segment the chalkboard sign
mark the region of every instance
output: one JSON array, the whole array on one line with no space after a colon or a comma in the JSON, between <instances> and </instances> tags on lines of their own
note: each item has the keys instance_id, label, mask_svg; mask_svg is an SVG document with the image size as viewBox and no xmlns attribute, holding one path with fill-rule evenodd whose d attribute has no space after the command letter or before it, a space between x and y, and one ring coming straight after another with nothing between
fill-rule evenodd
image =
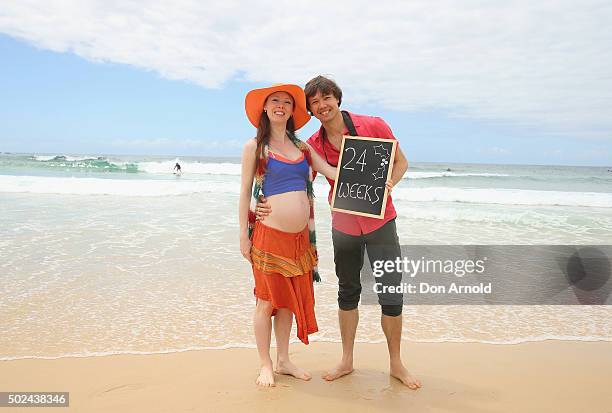
<instances>
[{"instance_id":1,"label":"chalkboard sign","mask_svg":"<svg viewBox=\"0 0 612 413\"><path fill-rule=\"evenodd\" d=\"M383 218L387 200L387 190L385 184L391 173L396 150L397 140L355 136L344 136L340 152L339 168L337 168L337 172L332 199L332 210L352 214L378 218Z\"/></svg>"}]
</instances>

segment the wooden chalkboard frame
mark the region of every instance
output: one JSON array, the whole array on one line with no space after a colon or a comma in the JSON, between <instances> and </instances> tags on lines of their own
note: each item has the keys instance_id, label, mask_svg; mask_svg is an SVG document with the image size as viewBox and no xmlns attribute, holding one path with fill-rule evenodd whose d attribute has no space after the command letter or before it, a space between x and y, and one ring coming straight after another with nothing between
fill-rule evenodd
<instances>
[{"instance_id":1,"label":"wooden chalkboard frame","mask_svg":"<svg viewBox=\"0 0 612 413\"><path fill-rule=\"evenodd\" d=\"M334 207L336 196L336 192L338 184L338 180L341 171L342 159L344 152L345 141L348 139L359 140L374 141L379 142L392 143L392 149L389 162L389 167L385 178L385 182L388 180L392 173L395 155L397 148L397 140L393 139L343 135L343 137L340 149L338 163L331 202L332 202L331 207L332 211L346 213L350 214L381 219L384 218L388 196L388 189L385 187L381 209L381 213L379 215L355 211Z\"/></svg>"}]
</instances>

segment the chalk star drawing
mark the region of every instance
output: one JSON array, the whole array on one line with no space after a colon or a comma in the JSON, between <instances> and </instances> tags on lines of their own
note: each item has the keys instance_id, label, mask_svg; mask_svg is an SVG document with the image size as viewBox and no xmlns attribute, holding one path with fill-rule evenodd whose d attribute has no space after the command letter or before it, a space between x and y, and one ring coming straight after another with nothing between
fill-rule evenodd
<instances>
[{"instance_id":1,"label":"chalk star drawing","mask_svg":"<svg viewBox=\"0 0 612 413\"><path fill-rule=\"evenodd\" d=\"M374 146L375 154L381 156L381 161L380 166L377 171L373 173L375 180L381 179L385 177L386 168L389 163L389 151L381 144Z\"/></svg>"},{"instance_id":2,"label":"chalk star drawing","mask_svg":"<svg viewBox=\"0 0 612 413\"><path fill-rule=\"evenodd\" d=\"M375 154L377 155L381 155L381 158L388 159L389 157L389 153L387 149L381 144L379 145L374 146ZM384 154L383 152L384 150Z\"/></svg>"}]
</instances>

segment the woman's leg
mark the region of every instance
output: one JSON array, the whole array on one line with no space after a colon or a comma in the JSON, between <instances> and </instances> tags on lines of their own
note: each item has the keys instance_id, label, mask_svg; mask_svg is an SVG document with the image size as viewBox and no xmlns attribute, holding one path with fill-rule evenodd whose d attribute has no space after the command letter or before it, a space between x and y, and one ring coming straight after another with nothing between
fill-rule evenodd
<instances>
[{"instance_id":1,"label":"woman's leg","mask_svg":"<svg viewBox=\"0 0 612 413\"><path fill-rule=\"evenodd\" d=\"M274 320L274 328L277 346L277 362L276 373L291 375L299 379L306 380L311 380L311 375L307 372L294 365L290 360L288 351L289 347L289 338L291 331L293 317L293 313L288 308L278 308Z\"/></svg>"},{"instance_id":2,"label":"woman's leg","mask_svg":"<svg viewBox=\"0 0 612 413\"><path fill-rule=\"evenodd\" d=\"M273 311L271 302L258 299L254 315L253 323L258 353L260 358L261 367L260 374L256 381L258 385L266 387L275 385L274 381L273 366L270 354L271 330L272 329L271 316Z\"/></svg>"}]
</instances>

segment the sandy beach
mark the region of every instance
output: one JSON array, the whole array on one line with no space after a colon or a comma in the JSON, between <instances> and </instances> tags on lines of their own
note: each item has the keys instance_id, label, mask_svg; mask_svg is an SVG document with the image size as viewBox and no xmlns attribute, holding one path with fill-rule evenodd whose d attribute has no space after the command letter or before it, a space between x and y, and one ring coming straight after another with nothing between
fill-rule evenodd
<instances>
[{"instance_id":1,"label":"sandy beach","mask_svg":"<svg viewBox=\"0 0 612 413\"><path fill-rule=\"evenodd\" d=\"M423 381L423 388L412 392L387 374L385 344L358 344L356 348L356 369L353 374L332 382L325 382L320 375L340 357L340 344L333 343L293 344L290 350L294 361L312 372L314 377L309 383L285 376L276 376L277 387L269 389L258 388L254 383L258 369L255 349L206 350L154 355L118 355L114 356L50 359L28 359L0 362L0 388L6 391L70 391L70 412L187 412L332 411L371 412L375 411L452 412L612 412L612 395L609 390L612 382L612 344L607 342L546 341L513 345L496 345L473 343L405 343L402 350L412 372ZM2 411L27 411L31 408L6 409Z\"/></svg>"}]
</instances>

